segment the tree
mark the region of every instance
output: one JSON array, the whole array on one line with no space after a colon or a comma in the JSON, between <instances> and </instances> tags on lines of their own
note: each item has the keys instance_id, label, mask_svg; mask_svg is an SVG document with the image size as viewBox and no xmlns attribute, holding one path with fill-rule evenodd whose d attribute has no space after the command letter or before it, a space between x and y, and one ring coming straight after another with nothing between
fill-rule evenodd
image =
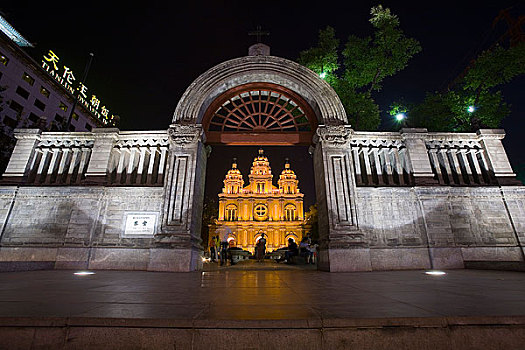
<instances>
[{"instance_id":1,"label":"tree","mask_svg":"<svg viewBox=\"0 0 525 350\"><path fill-rule=\"evenodd\" d=\"M206 250L209 239L210 233L210 225L213 225L218 217L218 205L217 201L209 197L205 197L203 201L202 223L201 230L202 245Z\"/></svg>"},{"instance_id":2,"label":"tree","mask_svg":"<svg viewBox=\"0 0 525 350\"><path fill-rule=\"evenodd\" d=\"M308 234L311 238L313 243L314 242L318 242L319 240L318 217L318 213L317 206L316 204L309 207L309 211L305 213L305 224L303 224L303 228L304 232Z\"/></svg>"},{"instance_id":3,"label":"tree","mask_svg":"<svg viewBox=\"0 0 525 350\"><path fill-rule=\"evenodd\" d=\"M525 42L507 49L498 46L484 52L473 62L464 76L458 80L453 89L443 92L428 93L422 102L409 108L409 125L416 127L425 127L432 131L475 131L481 128L496 128L500 126L501 122L510 112L510 107L504 100L501 87L516 77L525 74Z\"/></svg>"},{"instance_id":4,"label":"tree","mask_svg":"<svg viewBox=\"0 0 525 350\"><path fill-rule=\"evenodd\" d=\"M373 93L381 90L383 80L405 68L409 60L422 49L417 40L406 37L400 27L399 19L388 9L379 5L372 8L370 22L374 30L374 35L363 38L354 35L350 35L340 58L338 52L339 41L335 37L335 30L330 27L320 31L318 45L300 53L299 63L311 69L318 74L330 84L338 94L344 106L351 125L357 130L375 130L380 124L380 112L379 107L373 98Z\"/></svg>"}]
</instances>

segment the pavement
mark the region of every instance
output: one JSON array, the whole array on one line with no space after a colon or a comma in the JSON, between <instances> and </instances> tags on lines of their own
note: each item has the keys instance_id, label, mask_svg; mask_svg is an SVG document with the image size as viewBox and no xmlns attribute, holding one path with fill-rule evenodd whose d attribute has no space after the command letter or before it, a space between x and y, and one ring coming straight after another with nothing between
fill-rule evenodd
<instances>
[{"instance_id":1,"label":"pavement","mask_svg":"<svg viewBox=\"0 0 525 350\"><path fill-rule=\"evenodd\" d=\"M292 348L353 348L379 341L373 348L416 348L425 349L453 348L451 344L467 349L525 348L525 272L468 270L451 270L442 276L427 275L422 270L348 273L326 273L299 266L277 265L273 262L257 263L251 261L231 267L207 266L208 271L191 273L167 273L136 271L95 271L95 275L79 276L68 270L13 272L0 273L0 340L0 348L37 348L43 344L55 344L49 348L102 348L122 348L175 348L223 348L281 348L289 339ZM218 331L218 340L210 342L204 333ZM402 335L407 343L394 342ZM283 332L280 337L270 336L272 332ZM131 335L123 332L131 329L138 331ZM137 347L129 347L131 339ZM403 343L418 347L403 347Z\"/></svg>"}]
</instances>

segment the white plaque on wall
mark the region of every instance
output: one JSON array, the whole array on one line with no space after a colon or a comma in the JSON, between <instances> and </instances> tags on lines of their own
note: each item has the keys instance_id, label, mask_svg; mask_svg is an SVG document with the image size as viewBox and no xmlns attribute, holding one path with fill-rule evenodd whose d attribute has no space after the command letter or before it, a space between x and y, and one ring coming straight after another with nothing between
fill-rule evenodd
<instances>
[{"instance_id":1,"label":"white plaque on wall","mask_svg":"<svg viewBox=\"0 0 525 350\"><path fill-rule=\"evenodd\" d=\"M121 237L128 238L152 238L156 232L157 224L159 213L157 212L125 212L124 229Z\"/></svg>"}]
</instances>

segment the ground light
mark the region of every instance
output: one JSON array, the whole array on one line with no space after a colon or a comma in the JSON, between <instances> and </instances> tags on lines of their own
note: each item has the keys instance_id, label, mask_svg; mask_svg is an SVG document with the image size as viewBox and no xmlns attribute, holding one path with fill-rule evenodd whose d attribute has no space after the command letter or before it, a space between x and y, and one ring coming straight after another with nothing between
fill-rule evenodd
<instances>
[{"instance_id":1,"label":"ground light","mask_svg":"<svg viewBox=\"0 0 525 350\"><path fill-rule=\"evenodd\" d=\"M425 271L425 274L430 275L439 276L446 275L446 272L437 270L428 270L430 271Z\"/></svg>"},{"instance_id":2,"label":"ground light","mask_svg":"<svg viewBox=\"0 0 525 350\"><path fill-rule=\"evenodd\" d=\"M80 276L93 275L95 274L95 272L89 271L77 271L79 272L75 272L74 275Z\"/></svg>"}]
</instances>

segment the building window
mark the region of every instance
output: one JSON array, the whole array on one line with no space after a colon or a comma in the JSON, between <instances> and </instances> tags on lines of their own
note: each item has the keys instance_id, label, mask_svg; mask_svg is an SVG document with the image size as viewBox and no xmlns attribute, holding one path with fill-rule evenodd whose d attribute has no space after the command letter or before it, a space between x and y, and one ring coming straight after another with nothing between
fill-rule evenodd
<instances>
[{"instance_id":1,"label":"building window","mask_svg":"<svg viewBox=\"0 0 525 350\"><path fill-rule=\"evenodd\" d=\"M237 208L235 205L231 204L226 207L225 218L226 221L233 221L237 220Z\"/></svg>"},{"instance_id":2,"label":"building window","mask_svg":"<svg viewBox=\"0 0 525 350\"><path fill-rule=\"evenodd\" d=\"M55 121L60 122L58 123L62 123L64 121L64 117L58 114L55 114L55 118L54 116Z\"/></svg>"},{"instance_id":3,"label":"building window","mask_svg":"<svg viewBox=\"0 0 525 350\"><path fill-rule=\"evenodd\" d=\"M265 184L263 183L257 183L257 193L265 193Z\"/></svg>"},{"instance_id":4,"label":"building window","mask_svg":"<svg viewBox=\"0 0 525 350\"><path fill-rule=\"evenodd\" d=\"M38 122L40 118L35 114L31 112L28 118L30 122L36 123Z\"/></svg>"},{"instance_id":5,"label":"building window","mask_svg":"<svg viewBox=\"0 0 525 350\"><path fill-rule=\"evenodd\" d=\"M19 114L21 114L23 110L23 106L17 103L16 101L12 100L11 101L9 107L13 110L17 112Z\"/></svg>"},{"instance_id":6,"label":"building window","mask_svg":"<svg viewBox=\"0 0 525 350\"><path fill-rule=\"evenodd\" d=\"M33 86L35 81L34 78L33 78L25 72L24 71L22 78L25 81L32 86Z\"/></svg>"},{"instance_id":7,"label":"building window","mask_svg":"<svg viewBox=\"0 0 525 350\"><path fill-rule=\"evenodd\" d=\"M49 89L48 91L45 87L41 86L40 89L40 93L46 97L48 98L50 95Z\"/></svg>"},{"instance_id":8,"label":"building window","mask_svg":"<svg viewBox=\"0 0 525 350\"><path fill-rule=\"evenodd\" d=\"M254 211L254 216L256 220L264 220L266 217L268 211L266 205L262 204L259 204L255 206Z\"/></svg>"},{"instance_id":9,"label":"building window","mask_svg":"<svg viewBox=\"0 0 525 350\"><path fill-rule=\"evenodd\" d=\"M288 221L292 221L296 220L296 208L293 204L289 204L285 206L285 220Z\"/></svg>"},{"instance_id":10,"label":"building window","mask_svg":"<svg viewBox=\"0 0 525 350\"><path fill-rule=\"evenodd\" d=\"M60 103L59 108L64 111L67 111L68 107L68 106L61 102Z\"/></svg>"},{"instance_id":11,"label":"building window","mask_svg":"<svg viewBox=\"0 0 525 350\"><path fill-rule=\"evenodd\" d=\"M3 120L4 125L5 125L13 129L17 127L18 123L17 120L14 119L7 116L5 116Z\"/></svg>"},{"instance_id":12,"label":"building window","mask_svg":"<svg viewBox=\"0 0 525 350\"><path fill-rule=\"evenodd\" d=\"M74 112L73 111L72 117L74 120L78 120L79 118L78 114L77 114Z\"/></svg>"},{"instance_id":13,"label":"building window","mask_svg":"<svg viewBox=\"0 0 525 350\"><path fill-rule=\"evenodd\" d=\"M46 106L43 102L37 99L35 99L34 105L41 110L44 111Z\"/></svg>"},{"instance_id":14,"label":"building window","mask_svg":"<svg viewBox=\"0 0 525 350\"><path fill-rule=\"evenodd\" d=\"M16 90L16 92L17 94L25 99L29 99L28 98L30 94L28 91L19 86L18 86Z\"/></svg>"},{"instance_id":15,"label":"building window","mask_svg":"<svg viewBox=\"0 0 525 350\"><path fill-rule=\"evenodd\" d=\"M85 126L85 128L89 131L93 130L92 129L92 126L90 124L86 123Z\"/></svg>"},{"instance_id":16,"label":"building window","mask_svg":"<svg viewBox=\"0 0 525 350\"><path fill-rule=\"evenodd\" d=\"M8 65L9 59L4 55L0 53L0 64L2 64L2 65L6 66Z\"/></svg>"}]
</instances>

